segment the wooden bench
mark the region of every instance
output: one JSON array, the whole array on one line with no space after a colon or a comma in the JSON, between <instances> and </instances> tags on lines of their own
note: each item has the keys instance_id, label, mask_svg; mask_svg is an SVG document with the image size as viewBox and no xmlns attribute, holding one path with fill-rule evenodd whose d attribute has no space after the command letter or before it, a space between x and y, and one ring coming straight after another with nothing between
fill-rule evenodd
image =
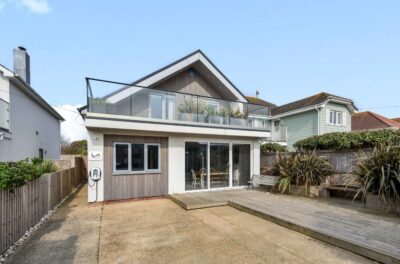
<instances>
[{"instance_id":1,"label":"wooden bench","mask_svg":"<svg viewBox=\"0 0 400 264\"><path fill-rule=\"evenodd\" d=\"M261 185L270 186L274 186L276 181L277 176L267 175L253 175L251 179L248 183L248 190L251 186L254 190L254 187L258 187Z\"/></svg>"},{"instance_id":2,"label":"wooden bench","mask_svg":"<svg viewBox=\"0 0 400 264\"><path fill-rule=\"evenodd\" d=\"M358 192L359 192L362 187L362 186L361 182L353 181L350 179L356 176L353 174L335 174L327 177L325 182L322 186L326 191L325 195L323 196L330 197L330 191L337 191L350 193L354 194Z\"/></svg>"}]
</instances>

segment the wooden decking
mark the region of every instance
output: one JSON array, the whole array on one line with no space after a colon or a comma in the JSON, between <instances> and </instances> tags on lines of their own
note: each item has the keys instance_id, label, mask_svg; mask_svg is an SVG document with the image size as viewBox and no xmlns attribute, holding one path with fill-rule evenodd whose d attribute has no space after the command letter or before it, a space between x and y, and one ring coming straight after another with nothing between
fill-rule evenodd
<instances>
[{"instance_id":1,"label":"wooden decking","mask_svg":"<svg viewBox=\"0 0 400 264\"><path fill-rule=\"evenodd\" d=\"M378 261L385 263L400 263L400 217L378 214L362 208L359 204L350 202L342 203L337 200L319 200L283 195L277 195L259 191L235 190L221 191L200 192L174 195L170 198L184 208L189 210L217 206L229 205L240 210L244 211L326 242Z\"/></svg>"}]
</instances>

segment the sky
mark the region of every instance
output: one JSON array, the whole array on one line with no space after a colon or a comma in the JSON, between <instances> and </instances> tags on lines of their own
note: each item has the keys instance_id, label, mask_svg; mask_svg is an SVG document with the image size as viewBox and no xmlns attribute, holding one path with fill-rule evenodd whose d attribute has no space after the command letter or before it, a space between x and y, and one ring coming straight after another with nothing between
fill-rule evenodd
<instances>
[{"instance_id":1,"label":"sky","mask_svg":"<svg viewBox=\"0 0 400 264\"><path fill-rule=\"evenodd\" d=\"M255 95L256 90L260 91L260 97L279 105L324 91L353 99L360 110L370 110L389 117L400 117L400 1L356 1L304 1L300 0L286 1L171 1L113 1L87 0L83 1L53 0L0 0L0 23L1 27L0 50L0 63L12 70L12 49L18 46L25 46L31 57L31 85L51 104L57 106L72 106L86 104L85 76L124 82L131 82L200 48L234 84L246 95Z\"/></svg>"}]
</instances>

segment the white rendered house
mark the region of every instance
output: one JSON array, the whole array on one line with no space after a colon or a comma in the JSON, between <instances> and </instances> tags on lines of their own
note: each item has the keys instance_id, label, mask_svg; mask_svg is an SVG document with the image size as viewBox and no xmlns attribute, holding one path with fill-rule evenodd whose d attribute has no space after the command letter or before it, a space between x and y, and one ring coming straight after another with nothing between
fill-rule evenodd
<instances>
[{"instance_id":1,"label":"white rendered house","mask_svg":"<svg viewBox=\"0 0 400 264\"><path fill-rule=\"evenodd\" d=\"M28 54L24 48L18 47L14 52L14 72L0 64L0 161L16 161L28 158L38 157L46 159L60 159L60 123L64 120L30 85L30 59Z\"/></svg>"},{"instance_id":2,"label":"white rendered house","mask_svg":"<svg viewBox=\"0 0 400 264\"><path fill-rule=\"evenodd\" d=\"M263 119L268 115L268 108L263 105L250 104L245 97L207 57L200 50L194 52L175 62L130 84L125 84L88 79L88 105L80 109L89 135L88 141L89 169L99 168L102 176L98 182L89 181L89 201L115 200L219 189L239 188L246 185L252 174L259 174L260 152L259 139L269 137L270 133L261 122L255 122L258 118ZM92 95L96 93L93 83L120 85L120 89L98 98Z\"/></svg>"}]
</instances>

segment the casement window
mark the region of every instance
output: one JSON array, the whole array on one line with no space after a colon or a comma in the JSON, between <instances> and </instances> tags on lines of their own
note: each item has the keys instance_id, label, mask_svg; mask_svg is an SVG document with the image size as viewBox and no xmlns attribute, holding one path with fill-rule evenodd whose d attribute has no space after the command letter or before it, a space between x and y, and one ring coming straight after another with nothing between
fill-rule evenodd
<instances>
[{"instance_id":1,"label":"casement window","mask_svg":"<svg viewBox=\"0 0 400 264\"><path fill-rule=\"evenodd\" d=\"M119 143L117 142L113 144L113 170L114 174L146 173L155 172L159 172L161 169L160 148L160 144L154 143L139 144L135 143Z\"/></svg>"},{"instance_id":2,"label":"casement window","mask_svg":"<svg viewBox=\"0 0 400 264\"><path fill-rule=\"evenodd\" d=\"M333 125L344 125L346 124L346 120L345 119L346 115L344 112L332 110L327 110L327 123Z\"/></svg>"}]
</instances>

